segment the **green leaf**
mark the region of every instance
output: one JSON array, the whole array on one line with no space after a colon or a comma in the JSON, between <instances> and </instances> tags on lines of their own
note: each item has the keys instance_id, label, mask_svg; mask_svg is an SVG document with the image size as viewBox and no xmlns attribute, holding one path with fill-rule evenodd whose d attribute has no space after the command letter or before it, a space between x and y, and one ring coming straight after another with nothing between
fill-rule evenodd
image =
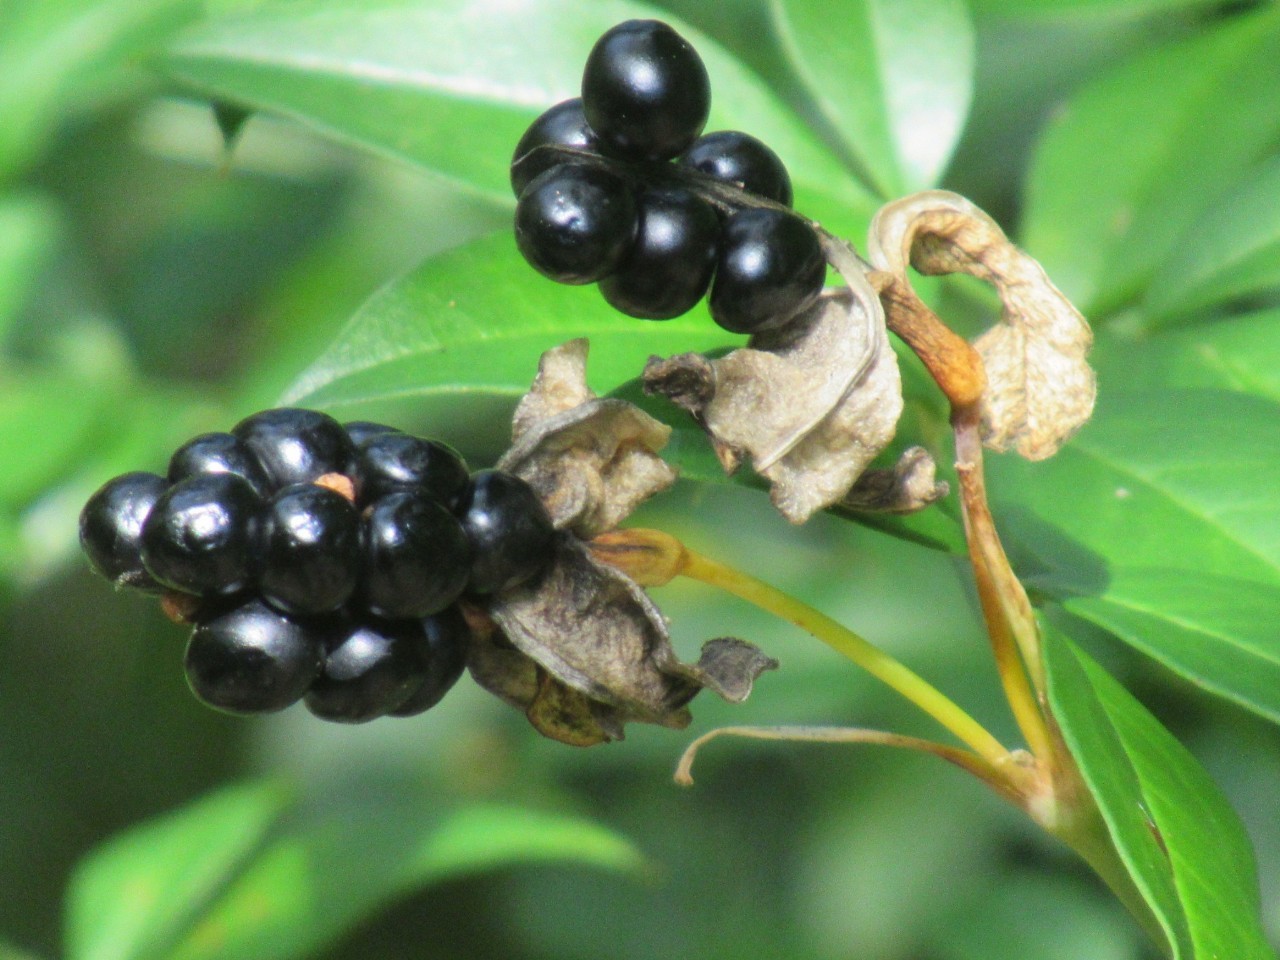
<instances>
[{"instance_id":1,"label":"green leaf","mask_svg":"<svg viewBox=\"0 0 1280 960\"><path fill-rule=\"evenodd\" d=\"M1188 229L1151 284L1144 305L1148 316L1157 323L1200 312L1206 308L1275 290L1280 284L1280 160L1273 160L1260 166L1218 201Z\"/></svg>"},{"instance_id":2,"label":"green leaf","mask_svg":"<svg viewBox=\"0 0 1280 960\"><path fill-rule=\"evenodd\" d=\"M1089 313L1104 313L1138 297L1185 231L1273 147L1280 130L1274 94L1280 83L1280 9L1272 7L1235 17L1194 36L1125 61L1081 90L1056 117L1040 144L1030 172L1022 241L1042 262L1056 283Z\"/></svg>"},{"instance_id":3,"label":"green leaf","mask_svg":"<svg viewBox=\"0 0 1280 960\"><path fill-rule=\"evenodd\" d=\"M478 394L514 399L528 390L541 352L574 337L589 336L594 348L587 368L593 385L603 393L638 375L649 355L709 349L735 339L713 324L702 307L678 319L656 323L621 317L592 287L568 287L539 277L521 258L509 233L489 236L429 260L418 269L376 294L354 317L332 345L286 392L285 402L337 407L391 398L444 396L462 402Z\"/></svg>"},{"instance_id":4,"label":"green leaf","mask_svg":"<svg viewBox=\"0 0 1280 960\"><path fill-rule=\"evenodd\" d=\"M1094 358L1100 382L1133 390L1153 390L1165 388L1214 388L1254 394L1280 404L1280 310L1272 310L1157 332L1131 339L1103 334L1097 338Z\"/></svg>"},{"instance_id":5,"label":"green leaf","mask_svg":"<svg viewBox=\"0 0 1280 960\"><path fill-rule=\"evenodd\" d=\"M86 92L96 94L106 72L153 44L198 13L198 0L53 0L7 0L0 14L0 177L33 155L60 118L60 113Z\"/></svg>"},{"instance_id":6,"label":"green leaf","mask_svg":"<svg viewBox=\"0 0 1280 960\"><path fill-rule=\"evenodd\" d=\"M435 170L505 204L511 203L508 168L514 146L531 120L552 103L577 94L585 58L598 36L621 19L656 16L655 9L625 0L606 0L586 5L567 0L538 0L514 5L502 0L387 0L357 6L343 0L304 0L295 4L269 6L199 25L175 42L163 66L169 74L211 95L293 117L340 139ZM713 109L709 128L744 128L769 143L792 169L798 207L839 229L864 228L875 202L758 77L713 41L687 26L675 25L701 53L713 81Z\"/></svg>"},{"instance_id":7,"label":"green leaf","mask_svg":"<svg viewBox=\"0 0 1280 960\"><path fill-rule=\"evenodd\" d=\"M1168 391L1159 393L1105 396L1095 421L1053 459L1039 464L1015 463L1011 457L993 463L992 489L1015 564L1031 588L1062 600L1067 609L1104 627L1196 682L1274 720L1280 718L1280 637L1269 628L1280 605L1280 491L1275 482L1275 452L1280 449L1280 407L1255 397L1216 391Z\"/></svg>"},{"instance_id":8,"label":"green leaf","mask_svg":"<svg viewBox=\"0 0 1280 960\"><path fill-rule=\"evenodd\" d=\"M1275 960L1261 927L1258 885L1252 848L1236 814L1200 764L1117 682L1068 641L1050 632L1046 637L1045 650L1050 702L1060 729L1099 808L1109 836L1127 870L1169 938L1174 960L1221 957L1236 960Z\"/></svg>"},{"instance_id":9,"label":"green leaf","mask_svg":"<svg viewBox=\"0 0 1280 960\"><path fill-rule=\"evenodd\" d=\"M976 15L1016 18L1097 16L1102 17L1130 17L1216 7L1220 5L1218 0L968 0Z\"/></svg>"},{"instance_id":10,"label":"green leaf","mask_svg":"<svg viewBox=\"0 0 1280 960\"><path fill-rule=\"evenodd\" d=\"M887 198L935 185L957 144L971 100L974 38L967 10L962 0L863 0L842 4L837 14L825 0L770 0L769 9L774 26L792 66L823 115L841 137L841 145L859 160L879 194Z\"/></svg>"},{"instance_id":11,"label":"green leaf","mask_svg":"<svg viewBox=\"0 0 1280 960\"><path fill-rule=\"evenodd\" d=\"M510 807L486 806L441 811L426 797L408 794L315 798L301 804L276 784L254 784L221 791L161 820L133 830L97 850L77 869L70 892L68 938L70 960L108 960L245 958L272 960L309 955L397 896L438 879L512 863L570 860L608 869L635 869L641 861L629 843L599 826L569 817Z\"/></svg>"},{"instance_id":12,"label":"green leaf","mask_svg":"<svg viewBox=\"0 0 1280 960\"><path fill-rule=\"evenodd\" d=\"M55 205L45 196L32 192L13 192L0 198L0 341L4 338L42 273L42 268L56 247L60 226Z\"/></svg>"}]
</instances>

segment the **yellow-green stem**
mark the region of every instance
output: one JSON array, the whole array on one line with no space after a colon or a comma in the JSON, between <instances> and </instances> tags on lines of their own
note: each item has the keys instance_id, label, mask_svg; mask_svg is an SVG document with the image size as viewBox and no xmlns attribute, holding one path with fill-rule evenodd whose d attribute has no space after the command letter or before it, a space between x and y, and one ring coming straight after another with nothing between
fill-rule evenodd
<instances>
[{"instance_id":1,"label":"yellow-green stem","mask_svg":"<svg viewBox=\"0 0 1280 960\"><path fill-rule=\"evenodd\" d=\"M745 573L686 549L682 574L726 591L802 628L884 683L924 711L988 762L999 767L1008 764L1010 753L986 729L946 696L902 664L852 631L794 597Z\"/></svg>"}]
</instances>

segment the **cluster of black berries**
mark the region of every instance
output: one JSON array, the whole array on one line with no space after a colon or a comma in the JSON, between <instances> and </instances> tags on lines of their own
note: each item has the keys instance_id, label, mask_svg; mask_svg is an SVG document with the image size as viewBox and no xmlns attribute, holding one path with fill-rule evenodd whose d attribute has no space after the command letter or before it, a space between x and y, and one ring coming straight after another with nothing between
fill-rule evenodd
<instances>
[{"instance_id":1,"label":"cluster of black berries","mask_svg":"<svg viewBox=\"0 0 1280 960\"><path fill-rule=\"evenodd\" d=\"M582 96L559 103L537 118L516 146L510 174L518 199L514 228L519 249L532 266L550 279L569 284L598 283L605 299L623 314L646 319L670 319L691 309L709 291L711 317L722 327L735 333L754 333L780 326L812 303L823 287L827 268L818 236L807 222L790 211L791 183L784 164L768 146L747 134L728 130L700 136L709 114L711 84L698 52L668 25L654 20L631 20L609 29L592 48L583 73ZM727 200L710 187L727 183L758 198L746 205Z\"/></svg>"},{"instance_id":2,"label":"cluster of black berries","mask_svg":"<svg viewBox=\"0 0 1280 960\"><path fill-rule=\"evenodd\" d=\"M204 433L177 449L165 476L137 471L111 479L89 499L80 516L80 541L95 570L119 585L163 594L168 612L195 625L185 653L188 683L201 701L231 713L255 713L282 709L302 698L313 715L346 723L417 714L437 704L463 671L470 632L457 601L506 589L539 575L552 556L553 525L535 492L519 478L494 470L471 473L459 455L446 445L368 422L342 424L317 411L281 407L249 416L227 433Z\"/></svg>"}]
</instances>

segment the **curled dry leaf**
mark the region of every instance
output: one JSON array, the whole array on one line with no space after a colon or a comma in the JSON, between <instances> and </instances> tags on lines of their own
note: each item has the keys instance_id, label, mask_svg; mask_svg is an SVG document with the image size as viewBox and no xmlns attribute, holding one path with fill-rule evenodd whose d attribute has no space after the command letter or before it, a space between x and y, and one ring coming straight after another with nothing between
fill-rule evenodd
<instances>
[{"instance_id":1,"label":"curled dry leaf","mask_svg":"<svg viewBox=\"0 0 1280 960\"><path fill-rule=\"evenodd\" d=\"M759 674L778 665L751 645L728 637L707 642L697 664L682 664L673 650L663 617L641 588L621 572L596 561L584 544L564 532L557 539L555 560L547 574L535 582L499 594L486 605L489 628L476 630L468 665L478 683L521 709L542 734L562 742L584 746L622 738L624 723L635 721L682 729L690 720L686 705L705 686L734 703L746 697Z\"/></svg>"},{"instance_id":2,"label":"curled dry leaf","mask_svg":"<svg viewBox=\"0 0 1280 960\"><path fill-rule=\"evenodd\" d=\"M846 264L834 260L849 286L827 290L812 307L777 330L754 335L747 346L713 361L695 353L649 361L644 374L645 391L667 397L688 411L709 436L726 472L732 472L747 455L756 471L771 481L773 503L792 523L802 523L815 512L841 500L870 463L892 439L903 406L897 360L887 340L880 300L865 280L862 265L846 251Z\"/></svg>"},{"instance_id":3,"label":"curled dry leaf","mask_svg":"<svg viewBox=\"0 0 1280 960\"><path fill-rule=\"evenodd\" d=\"M498 468L518 475L538 491L556 526L586 538L614 528L643 501L673 484L677 474L656 454L667 442L671 429L626 401L597 397L586 385L587 340L576 339L546 352L540 360L538 373L530 391L519 404L513 420L513 447L499 460Z\"/></svg>"},{"instance_id":4,"label":"curled dry leaf","mask_svg":"<svg viewBox=\"0 0 1280 960\"><path fill-rule=\"evenodd\" d=\"M888 204L877 213L870 228L869 257L875 266L900 280L899 289L909 289L906 271L908 263L923 274L967 273L995 285L1003 303L1000 321L974 342L985 366L986 386L980 401L985 445L1000 451L1012 448L1030 460L1048 458L1091 416L1096 392L1095 376L1086 359L1093 338L1086 320L1052 283L1038 262L1015 247L989 216L963 197L946 191L925 191Z\"/></svg>"},{"instance_id":5,"label":"curled dry leaf","mask_svg":"<svg viewBox=\"0 0 1280 960\"><path fill-rule=\"evenodd\" d=\"M689 723L688 702L706 686L733 702L745 698L759 673L777 664L752 646L732 638L708 641L697 664L681 664L671 644L664 618L640 586L622 572L595 559L582 541L611 530L645 499L671 485L676 474L658 455L671 429L624 401L596 397L586 384L587 341L577 339L543 354L534 384L517 408L513 423L513 445L497 466L520 476L536 490L558 527L553 561L540 577L467 607L473 636L467 664L477 683L523 711L538 731L561 742L584 746L622 738L625 723L635 721L679 728Z\"/></svg>"},{"instance_id":6,"label":"curled dry leaf","mask_svg":"<svg viewBox=\"0 0 1280 960\"><path fill-rule=\"evenodd\" d=\"M904 451L892 469L865 471L841 502L841 506L854 510L901 514L915 512L946 496L950 485L936 479L936 464L931 455L922 447L914 446Z\"/></svg>"}]
</instances>

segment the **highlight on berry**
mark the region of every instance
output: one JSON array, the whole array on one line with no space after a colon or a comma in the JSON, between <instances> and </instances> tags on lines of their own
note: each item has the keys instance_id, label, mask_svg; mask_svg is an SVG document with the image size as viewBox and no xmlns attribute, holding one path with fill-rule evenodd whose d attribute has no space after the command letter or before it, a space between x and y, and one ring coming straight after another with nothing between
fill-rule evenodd
<instances>
[{"instance_id":1,"label":"highlight on berry","mask_svg":"<svg viewBox=\"0 0 1280 960\"><path fill-rule=\"evenodd\" d=\"M628 20L608 30L589 51L579 96L555 104L534 120L516 145L511 164L511 186L518 199L514 221L517 246L529 264L549 279L566 284L598 284L607 303L628 316L661 321L687 313L709 292L712 319L729 332L751 334L780 327L814 303L825 283L825 260L817 234L808 221L788 211L794 194L785 164L766 143L740 130L702 133L710 111L710 81L703 62L693 47L670 26L657 20Z\"/></svg>"},{"instance_id":2,"label":"highlight on berry","mask_svg":"<svg viewBox=\"0 0 1280 960\"><path fill-rule=\"evenodd\" d=\"M348 723L421 713L438 703L463 672L472 635L462 605L536 579L552 560L554 529L534 490L517 477L489 469L472 474L459 453L442 443L369 421L343 424L322 412L282 407L248 416L229 431L198 435L174 451L165 474L134 471L111 479L89 498L80 515L80 542L94 570L117 585L159 595L166 614L194 626L184 655L188 683L199 700L226 713L251 714L281 710L301 700L317 718Z\"/></svg>"}]
</instances>

